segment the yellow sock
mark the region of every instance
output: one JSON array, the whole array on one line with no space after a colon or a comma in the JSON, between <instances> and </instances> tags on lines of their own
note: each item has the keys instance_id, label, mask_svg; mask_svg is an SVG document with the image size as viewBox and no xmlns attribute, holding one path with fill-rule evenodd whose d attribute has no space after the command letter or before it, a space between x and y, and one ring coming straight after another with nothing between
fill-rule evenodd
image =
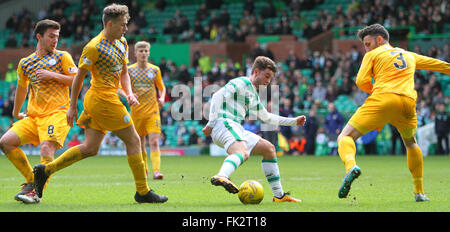
<instances>
[{"instance_id":1,"label":"yellow sock","mask_svg":"<svg viewBox=\"0 0 450 232\"><path fill-rule=\"evenodd\" d=\"M407 159L408 167L411 173L413 180L414 188L414 192L415 194L420 193L424 194L423 185L423 158L421 150L419 146L415 146L415 147L407 149Z\"/></svg>"},{"instance_id":2,"label":"yellow sock","mask_svg":"<svg viewBox=\"0 0 450 232\"><path fill-rule=\"evenodd\" d=\"M54 160L54 158L50 156L41 156L40 161L40 163L46 165Z\"/></svg>"},{"instance_id":3,"label":"yellow sock","mask_svg":"<svg viewBox=\"0 0 450 232\"><path fill-rule=\"evenodd\" d=\"M31 183L34 182L34 177L33 170L25 154L22 149L18 148L15 148L5 154L6 156L10 161L20 172L25 178L27 183Z\"/></svg>"},{"instance_id":4,"label":"yellow sock","mask_svg":"<svg viewBox=\"0 0 450 232\"><path fill-rule=\"evenodd\" d=\"M51 174L72 164L84 158L82 155L81 151L79 150L78 146L73 146L75 147L70 148L67 150L56 159L53 161L47 164L45 169L46 173Z\"/></svg>"},{"instance_id":5,"label":"yellow sock","mask_svg":"<svg viewBox=\"0 0 450 232\"><path fill-rule=\"evenodd\" d=\"M142 151L142 156L145 168L145 171L148 176L148 163L147 154L145 150Z\"/></svg>"},{"instance_id":6,"label":"yellow sock","mask_svg":"<svg viewBox=\"0 0 450 232\"><path fill-rule=\"evenodd\" d=\"M147 184L147 180L145 171L144 164L142 157L142 154L137 154L133 155L127 155L127 159L130 167L132 171L134 178L137 192L141 195L144 195L148 193L150 189L149 188Z\"/></svg>"},{"instance_id":7,"label":"yellow sock","mask_svg":"<svg viewBox=\"0 0 450 232\"><path fill-rule=\"evenodd\" d=\"M344 137L338 141L338 152L341 159L344 163L346 171L347 172L355 165L356 165L355 157L356 153L356 149L354 140L350 137L346 136Z\"/></svg>"},{"instance_id":8,"label":"yellow sock","mask_svg":"<svg viewBox=\"0 0 450 232\"><path fill-rule=\"evenodd\" d=\"M152 165L153 171L160 171L160 165L161 161L160 156L160 152L158 151L154 151L156 152L151 152L150 154Z\"/></svg>"},{"instance_id":9,"label":"yellow sock","mask_svg":"<svg viewBox=\"0 0 450 232\"><path fill-rule=\"evenodd\" d=\"M46 165L54 160L54 158L50 156L41 156L40 163ZM45 190L52 176L53 175L50 175L47 180L43 188L43 192Z\"/></svg>"}]
</instances>

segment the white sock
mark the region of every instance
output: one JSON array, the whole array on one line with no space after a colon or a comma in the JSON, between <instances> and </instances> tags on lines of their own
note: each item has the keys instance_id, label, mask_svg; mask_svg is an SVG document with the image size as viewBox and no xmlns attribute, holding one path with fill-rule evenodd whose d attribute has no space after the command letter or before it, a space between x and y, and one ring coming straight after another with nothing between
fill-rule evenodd
<instances>
[{"instance_id":1,"label":"white sock","mask_svg":"<svg viewBox=\"0 0 450 232\"><path fill-rule=\"evenodd\" d=\"M238 153L235 153L228 156L227 157L224 161L220 170L219 171L218 176L222 176L228 178L244 161L243 157L242 155Z\"/></svg>"},{"instance_id":2,"label":"white sock","mask_svg":"<svg viewBox=\"0 0 450 232\"><path fill-rule=\"evenodd\" d=\"M277 158L273 159L263 159L262 162L262 168L267 179L271 187L274 196L280 198L282 197L284 193L283 189L281 185L280 174L277 162Z\"/></svg>"}]
</instances>

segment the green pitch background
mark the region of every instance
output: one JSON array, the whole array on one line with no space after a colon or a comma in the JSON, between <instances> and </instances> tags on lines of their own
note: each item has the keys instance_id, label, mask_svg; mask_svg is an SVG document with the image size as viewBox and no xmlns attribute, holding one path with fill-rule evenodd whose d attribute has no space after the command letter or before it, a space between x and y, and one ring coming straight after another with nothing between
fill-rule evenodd
<instances>
[{"instance_id":1,"label":"green pitch background","mask_svg":"<svg viewBox=\"0 0 450 232\"><path fill-rule=\"evenodd\" d=\"M271 191L262 171L259 157L252 157L231 176L234 183L239 186L244 180L253 179L259 181L265 189L265 197L260 205L242 205L237 196L228 193L221 187L212 186L209 181L210 177L217 173L225 157L195 156L173 157L162 157L162 171L165 176L163 181L149 179L149 184L157 193L167 195L170 200L163 204L139 204L134 201L135 188L133 178L125 156L98 156L83 160L55 174L45 192L42 202L37 205L28 205L15 201L13 197L20 189L20 185L24 179L5 156L0 156L0 212L47 212L51 211L64 212L348 212L450 212L450 158L446 156L432 156L424 158L424 185L426 194L432 201L418 203L414 202L412 181L407 165L405 156L357 156L357 161L362 170L362 175L354 183L348 199L340 199L336 196L344 174L344 167L339 157L285 156L279 157L279 163L283 188L293 196L303 200L302 204L286 203L273 203ZM30 156L30 164L35 165L38 161L38 156Z\"/></svg>"}]
</instances>

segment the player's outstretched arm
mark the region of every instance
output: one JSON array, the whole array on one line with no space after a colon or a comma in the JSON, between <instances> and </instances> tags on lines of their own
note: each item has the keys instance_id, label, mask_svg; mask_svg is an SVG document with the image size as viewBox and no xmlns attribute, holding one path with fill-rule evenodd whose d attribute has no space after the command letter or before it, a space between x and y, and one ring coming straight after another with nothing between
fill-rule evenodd
<instances>
[{"instance_id":1,"label":"player's outstretched arm","mask_svg":"<svg viewBox=\"0 0 450 232\"><path fill-rule=\"evenodd\" d=\"M260 119L264 122L273 125L292 126L301 125L298 123L302 120L297 118L301 117L305 117L304 121L305 119L306 121L306 116L301 116L294 118L285 117L268 112L266 108L259 102L258 104L259 106L257 111L255 113L253 110L249 110L251 114L256 113L258 118Z\"/></svg>"},{"instance_id":2,"label":"player's outstretched arm","mask_svg":"<svg viewBox=\"0 0 450 232\"><path fill-rule=\"evenodd\" d=\"M450 63L443 61L434 58L421 55L411 52L413 55L416 61L416 69L427 70L435 71L449 75L450 75Z\"/></svg>"}]
</instances>

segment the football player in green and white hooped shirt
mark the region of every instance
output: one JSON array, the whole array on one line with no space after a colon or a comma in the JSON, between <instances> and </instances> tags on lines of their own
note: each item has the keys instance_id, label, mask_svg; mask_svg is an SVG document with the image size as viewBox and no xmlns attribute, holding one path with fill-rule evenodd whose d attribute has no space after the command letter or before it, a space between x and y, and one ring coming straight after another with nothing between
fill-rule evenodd
<instances>
[{"instance_id":1,"label":"football player in green and white hooped shirt","mask_svg":"<svg viewBox=\"0 0 450 232\"><path fill-rule=\"evenodd\" d=\"M263 155L262 168L274 194L273 202L301 202L301 200L296 199L286 194L282 188L275 147L272 143L251 132L244 129L240 123L248 113L255 115L264 122L275 125L282 125L289 126L304 125L306 117L302 115L295 118L289 118L269 113L262 104L257 93L256 88L261 86L267 87L270 83L277 70L275 62L268 58L263 56L259 56L255 60L252 66L252 71L250 77L239 77L231 80L223 87L212 96L210 108L209 121L206 126L202 130L205 136L211 136L214 143L219 146L224 148L228 154L221 167L218 174L211 178L211 184L218 186L223 186L229 193L236 193L240 190L229 179L230 175L252 155Z\"/></svg>"}]
</instances>

